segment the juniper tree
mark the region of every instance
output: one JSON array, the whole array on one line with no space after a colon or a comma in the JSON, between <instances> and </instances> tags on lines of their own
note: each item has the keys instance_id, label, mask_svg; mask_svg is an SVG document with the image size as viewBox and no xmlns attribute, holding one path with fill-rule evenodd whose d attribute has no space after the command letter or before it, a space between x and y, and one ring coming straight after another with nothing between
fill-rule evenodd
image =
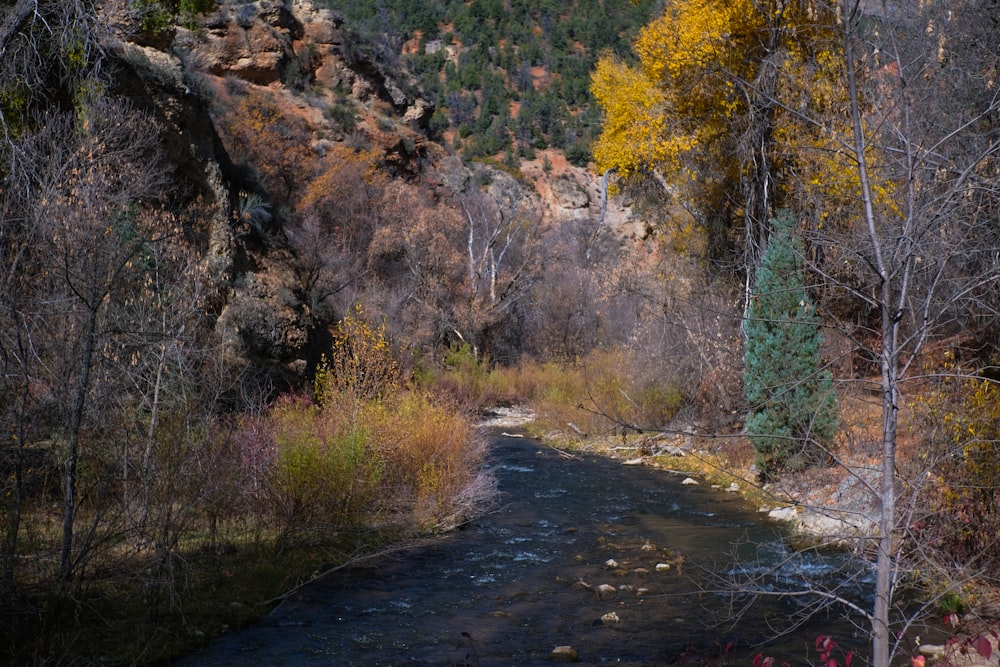
<instances>
[{"instance_id":1,"label":"juniper tree","mask_svg":"<svg viewBox=\"0 0 1000 667\"><path fill-rule=\"evenodd\" d=\"M794 218L790 211L782 210L772 222L771 237L761 262L755 273L754 290L745 322L746 343L744 388L750 408L746 424L756 452L756 462L762 477L767 478L782 470L797 470L824 460L825 445L834 437L837 426L837 406L830 372L823 367L821 356L821 334L816 310L805 291L802 241L793 231Z\"/></svg>"}]
</instances>

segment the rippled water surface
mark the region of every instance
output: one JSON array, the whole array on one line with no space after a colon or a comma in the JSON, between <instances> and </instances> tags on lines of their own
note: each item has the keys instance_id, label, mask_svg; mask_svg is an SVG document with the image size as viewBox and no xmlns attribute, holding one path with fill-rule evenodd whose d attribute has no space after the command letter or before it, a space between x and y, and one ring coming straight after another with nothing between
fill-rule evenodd
<instances>
[{"instance_id":1,"label":"rippled water surface","mask_svg":"<svg viewBox=\"0 0 1000 667\"><path fill-rule=\"evenodd\" d=\"M769 598L737 618L716 578L762 574L766 586L804 588L805 578L840 577L840 557L792 556L778 527L745 508L735 496L700 486L685 486L672 474L591 457L571 458L530 440L497 434L490 463L501 485L500 509L429 545L389 556L325 577L298 592L257 625L223 636L179 665L455 665L506 666L546 664L555 645L570 645L578 651L581 664L653 665L716 662L723 647L733 642L736 664L751 664L754 644L770 635L768 624L795 607L788 601ZM812 640L819 632L850 632L836 621L824 617L767 650L805 663ZM768 573L775 563L785 563L775 579ZM614 586L615 592L599 593L601 585Z\"/></svg>"}]
</instances>

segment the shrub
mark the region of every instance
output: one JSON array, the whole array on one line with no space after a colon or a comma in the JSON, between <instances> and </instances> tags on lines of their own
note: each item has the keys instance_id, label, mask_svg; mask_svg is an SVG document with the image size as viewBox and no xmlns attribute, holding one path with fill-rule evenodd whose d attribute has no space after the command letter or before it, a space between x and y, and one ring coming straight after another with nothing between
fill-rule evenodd
<instances>
[{"instance_id":1,"label":"shrub","mask_svg":"<svg viewBox=\"0 0 1000 667\"><path fill-rule=\"evenodd\" d=\"M133 6L133 10L139 14L141 26L144 31L155 34L168 28L171 22L177 18L181 18L188 26L192 26L194 22L194 16L212 11L217 4L216 0L138 0Z\"/></svg>"},{"instance_id":2,"label":"shrub","mask_svg":"<svg viewBox=\"0 0 1000 667\"><path fill-rule=\"evenodd\" d=\"M683 390L668 378L649 377L650 373L643 360L627 349L593 351L580 361L561 363L551 362L543 365L535 382L538 387L532 405L540 420L554 428L565 429L571 424L581 431L591 435L606 434L624 428L655 429L663 426L673 419L688 399Z\"/></svg>"},{"instance_id":3,"label":"shrub","mask_svg":"<svg viewBox=\"0 0 1000 667\"><path fill-rule=\"evenodd\" d=\"M336 129L345 134L350 134L357 128L358 116L352 108L346 105L341 105L337 104L327 108L324 114L333 124Z\"/></svg>"},{"instance_id":4,"label":"shrub","mask_svg":"<svg viewBox=\"0 0 1000 667\"><path fill-rule=\"evenodd\" d=\"M316 373L314 383L317 400L322 405L333 402L343 396L348 396L358 400L372 400L387 396L398 388L400 379L400 369L385 333L385 324L375 327L365 319L362 306L356 305L353 314L345 317L339 322L333 335L333 346L329 356L324 356Z\"/></svg>"},{"instance_id":5,"label":"shrub","mask_svg":"<svg viewBox=\"0 0 1000 667\"><path fill-rule=\"evenodd\" d=\"M272 474L272 497L283 523L286 539L303 527L355 525L361 522L378 493L385 466L376 443L371 442L362 423L321 408L302 399L286 399L278 404L270 414L277 456Z\"/></svg>"},{"instance_id":6,"label":"shrub","mask_svg":"<svg viewBox=\"0 0 1000 667\"><path fill-rule=\"evenodd\" d=\"M463 413L446 404L438 403L422 392L401 392L386 407L385 416L394 433L406 435L395 445L392 459L396 477L403 483L402 495L411 501L408 511L418 525L424 528L446 527L467 519L492 486L482 475L481 468L485 453L484 440Z\"/></svg>"},{"instance_id":7,"label":"shrub","mask_svg":"<svg viewBox=\"0 0 1000 667\"><path fill-rule=\"evenodd\" d=\"M282 547L311 534L322 540L343 527L367 525L430 529L455 525L477 510L493 487L482 470L484 442L466 414L452 402L437 400L424 391L401 389L399 368L382 328L368 324L360 306L338 324L330 354L322 362L315 376L315 401L303 396L284 397L263 420L246 419L238 431L237 440L247 482L242 486L251 507L268 506L279 523Z\"/></svg>"},{"instance_id":8,"label":"shrub","mask_svg":"<svg viewBox=\"0 0 1000 667\"><path fill-rule=\"evenodd\" d=\"M929 512L913 523L921 544L942 554L947 561L963 563L965 567L990 572L1000 572L1000 455L1000 391L995 383L985 380L956 380L948 381L941 391L924 400L931 408L933 426L928 432L938 434L938 441L929 458L939 462L935 465L928 502L918 504Z\"/></svg>"},{"instance_id":9,"label":"shrub","mask_svg":"<svg viewBox=\"0 0 1000 667\"><path fill-rule=\"evenodd\" d=\"M321 406L301 397L283 399L268 415L275 452L268 476L269 498L283 528L283 546L296 537L317 530L323 535L341 528L360 525L394 525L431 529L455 525L477 511L492 489L481 469L485 450L483 440L463 412L431 399L426 393L415 391L399 391L381 400L360 402L337 393Z\"/></svg>"}]
</instances>

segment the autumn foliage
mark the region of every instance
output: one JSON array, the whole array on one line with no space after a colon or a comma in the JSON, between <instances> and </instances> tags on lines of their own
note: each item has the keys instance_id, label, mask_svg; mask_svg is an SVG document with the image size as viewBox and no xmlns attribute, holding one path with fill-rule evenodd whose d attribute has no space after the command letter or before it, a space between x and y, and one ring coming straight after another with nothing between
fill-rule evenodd
<instances>
[{"instance_id":1,"label":"autumn foliage","mask_svg":"<svg viewBox=\"0 0 1000 667\"><path fill-rule=\"evenodd\" d=\"M707 251L716 256L743 250L758 254L766 242L766 222L782 205L827 218L847 193L850 171L837 149L846 129L842 121L821 128L802 119L841 110L843 88L838 85L842 64L833 14L821 3L761 3L702 0L668 2L662 14L641 31L634 46L639 62L631 65L610 52L597 63L591 89L606 118L593 150L598 171L612 170L626 180L645 174L655 174L671 198L683 199L712 240ZM822 208L797 186L802 172L829 196L837 195ZM732 247L737 236L745 237L741 247Z\"/></svg>"},{"instance_id":2,"label":"autumn foliage","mask_svg":"<svg viewBox=\"0 0 1000 667\"><path fill-rule=\"evenodd\" d=\"M924 417L934 425L926 431L931 436L922 443L925 459L935 463L927 473L934 482L922 492L927 496L926 511L915 517L910 528L925 547L959 560L968 567L994 574L1000 566L1000 493L997 487L1000 470L1000 391L993 382L981 380L946 380L940 389L924 392L919 402Z\"/></svg>"},{"instance_id":3,"label":"autumn foliage","mask_svg":"<svg viewBox=\"0 0 1000 667\"><path fill-rule=\"evenodd\" d=\"M423 392L405 389L384 328L367 322L360 307L338 324L332 348L315 375L315 398L289 396L279 401L262 421L255 417L244 422L239 446L256 486L248 490L250 503L276 519L283 545L320 540L333 528L370 524L387 524L409 529L445 528L465 520L477 503L487 499L492 484L481 470L484 442L464 412Z\"/></svg>"}]
</instances>

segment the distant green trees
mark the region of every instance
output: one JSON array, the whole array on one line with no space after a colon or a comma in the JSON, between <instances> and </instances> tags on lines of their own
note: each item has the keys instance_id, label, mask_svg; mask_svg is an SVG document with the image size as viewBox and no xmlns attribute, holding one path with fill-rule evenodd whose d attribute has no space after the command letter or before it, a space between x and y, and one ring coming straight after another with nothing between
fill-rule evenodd
<instances>
[{"instance_id":1,"label":"distant green trees","mask_svg":"<svg viewBox=\"0 0 1000 667\"><path fill-rule=\"evenodd\" d=\"M826 446L832 441L837 429L837 400L833 390L831 373L823 367L821 352L822 339L815 307L806 293L802 241L794 232L795 219L787 208L771 221L772 229L767 248L755 275L755 284L745 323L745 394L751 408L745 425L756 452L756 463L762 477L767 479L784 470L797 470L827 459Z\"/></svg>"},{"instance_id":2,"label":"distant green trees","mask_svg":"<svg viewBox=\"0 0 1000 667\"><path fill-rule=\"evenodd\" d=\"M477 157L505 152L526 155L549 146L566 150L571 161L581 165L589 160L593 101L589 88L591 72L600 53L608 49L628 59L632 41L641 26L651 18L654 8L653 0L575 0L571 2L512 0L506 3L499 0L437 0L418 4L407 0L385 0L379 3L364 3L347 0L321 0L317 3L341 11L355 30L382 44L389 40L394 51L399 52L403 41L420 36L420 49L402 57L420 77L424 89L443 109L443 117L435 119L435 133L450 128L458 131L465 157ZM463 47L457 64L445 57L442 50L428 56L423 47L434 38ZM544 67L544 76L536 81L531 68ZM469 97L474 104L470 115Z\"/></svg>"}]
</instances>

